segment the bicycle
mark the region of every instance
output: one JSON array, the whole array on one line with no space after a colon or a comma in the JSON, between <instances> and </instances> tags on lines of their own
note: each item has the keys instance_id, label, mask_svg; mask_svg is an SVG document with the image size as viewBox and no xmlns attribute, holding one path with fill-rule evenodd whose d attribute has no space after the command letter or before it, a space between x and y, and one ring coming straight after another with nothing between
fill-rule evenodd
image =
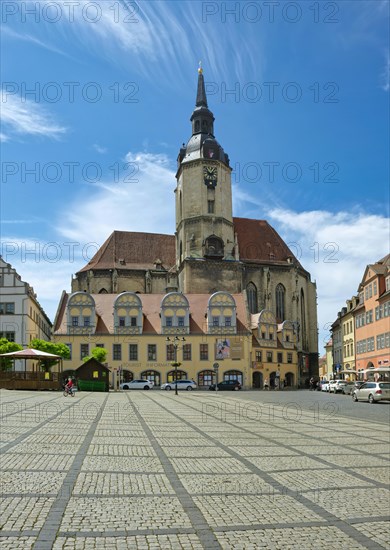
<instances>
[{"instance_id":1,"label":"bicycle","mask_svg":"<svg viewBox=\"0 0 390 550\"><path fill-rule=\"evenodd\" d=\"M75 396L75 392L74 392L73 388L69 388L65 386L63 393L63 396L67 397L69 394L72 398L73 397Z\"/></svg>"}]
</instances>

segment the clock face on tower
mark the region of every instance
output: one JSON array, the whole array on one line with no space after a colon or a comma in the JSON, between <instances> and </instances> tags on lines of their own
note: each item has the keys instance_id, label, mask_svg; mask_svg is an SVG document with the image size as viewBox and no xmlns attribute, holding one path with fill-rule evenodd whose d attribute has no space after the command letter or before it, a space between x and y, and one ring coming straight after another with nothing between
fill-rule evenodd
<instances>
[{"instance_id":1,"label":"clock face on tower","mask_svg":"<svg viewBox=\"0 0 390 550\"><path fill-rule=\"evenodd\" d=\"M207 187L211 188L215 188L217 184L217 167L215 166L204 166L204 182Z\"/></svg>"}]
</instances>

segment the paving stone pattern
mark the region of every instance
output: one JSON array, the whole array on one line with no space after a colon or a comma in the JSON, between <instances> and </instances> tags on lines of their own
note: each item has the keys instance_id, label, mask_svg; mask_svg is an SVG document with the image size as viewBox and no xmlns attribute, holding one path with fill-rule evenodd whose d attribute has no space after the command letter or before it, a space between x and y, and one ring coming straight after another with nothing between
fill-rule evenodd
<instances>
[{"instance_id":1,"label":"paving stone pattern","mask_svg":"<svg viewBox=\"0 0 390 550\"><path fill-rule=\"evenodd\" d=\"M0 444L1 452L1 472L0 545L3 550L156 549L303 549L390 549L389 427L384 423L344 418L339 418L335 430L328 424L322 430L309 411L295 419L295 406L261 404L269 412L257 418L254 403L249 407L240 396L185 392L177 397L171 392L79 393L71 399L49 392L16 392L0 390L1 416Z\"/></svg>"}]
</instances>

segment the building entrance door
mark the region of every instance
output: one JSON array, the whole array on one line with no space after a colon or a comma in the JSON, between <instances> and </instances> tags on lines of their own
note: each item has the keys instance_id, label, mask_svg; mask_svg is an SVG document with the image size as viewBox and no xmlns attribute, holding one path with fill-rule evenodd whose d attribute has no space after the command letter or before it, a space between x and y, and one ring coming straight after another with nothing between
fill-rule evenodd
<instances>
[{"instance_id":1,"label":"building entrance door","mask_svg":"<svg viewBox=\"0 0 390 550\"><path fill-rule=\"evenodd\" d=\"M263 386L263 376L261 372L255 371L252 376L252 387L256 389L261 389Z\"/></svg>"}]
</instances>

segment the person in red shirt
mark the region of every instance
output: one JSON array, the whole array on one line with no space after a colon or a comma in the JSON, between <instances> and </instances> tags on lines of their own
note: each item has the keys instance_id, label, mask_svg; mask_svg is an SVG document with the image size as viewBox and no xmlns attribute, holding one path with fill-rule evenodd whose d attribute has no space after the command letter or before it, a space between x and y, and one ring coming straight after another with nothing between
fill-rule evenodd
<instances>
[{"instance_id":1,"label":"person in red shirt","mask_svg":"<svg viewBox=\"0 0 390 550\"><path fill-rule=\"evenodd\" d=\"M73 391L73 382L71 377L69 377L68 380L67 384L65 385L65 389L71 394Z\"/></svg>"}]
</instances>

